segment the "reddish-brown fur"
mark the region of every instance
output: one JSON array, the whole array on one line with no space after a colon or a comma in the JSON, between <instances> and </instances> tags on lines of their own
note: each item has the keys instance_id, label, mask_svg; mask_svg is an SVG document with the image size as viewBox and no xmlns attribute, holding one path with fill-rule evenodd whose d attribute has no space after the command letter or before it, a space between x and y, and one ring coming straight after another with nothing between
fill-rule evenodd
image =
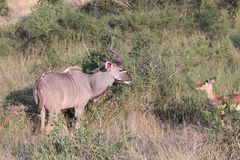
<instances>
[{"instance_id":1,"label":"reddish-brown fur","mask_svg":"<svg viewBox=\"0 0 240 160\"><path fill-rule=\"evenodd\" d=\"M240 94L236 93L228 94L230 95L220 96L216 96L213 90L213 86L212 85L216 79L216 77L212 78L211 78L202 83L198 84L195 86L196 90L201 90L206 92L207 94L207 99L208 103L212 105L219 104L224 104L222 103L227 102L232 106L236 108L236 110L240 110Z\"/></svg>"}]
</instances>

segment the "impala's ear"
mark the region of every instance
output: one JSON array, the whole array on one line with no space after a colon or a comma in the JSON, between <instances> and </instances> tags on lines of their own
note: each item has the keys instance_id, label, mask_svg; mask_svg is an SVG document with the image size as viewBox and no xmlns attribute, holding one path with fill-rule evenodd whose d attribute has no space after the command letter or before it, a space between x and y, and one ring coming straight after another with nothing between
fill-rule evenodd
<instances>
[{"instance_id":1,"label":"impala's ear","mask_svg":"<svg viewBox=\"0 0 240 160\"><path fill-rule=\"evenodd\" d=\"M107 61L105 64L105 69L107 70L111 70L113 68L113 64L111 62Z\"/></svg>"},{"instance_id":2,"label":"impala's ear","mask_svg":"<svg viewBox=\"0 0 240 160\"><path fill-rule=\"evenodd\" d=\"M216 77L211 78L215 81L216 79Z\"/></svg>"},{"instance_id":3,"label":"impala's ear","mask_svg":"<svg viewBox=\"0 0 240 160\"><path fill-rule=\"evenodd\" d=\"M214 83L216 79L216 77L211 78L209 79L209 83Z\"/></svg>"}]
</instances>

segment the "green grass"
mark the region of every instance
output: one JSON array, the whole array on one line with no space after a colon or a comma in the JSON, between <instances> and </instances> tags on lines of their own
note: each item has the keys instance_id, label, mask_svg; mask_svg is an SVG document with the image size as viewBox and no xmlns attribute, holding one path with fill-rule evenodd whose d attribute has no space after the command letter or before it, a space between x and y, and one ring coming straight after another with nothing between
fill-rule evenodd
<instances>
[{"instance_id":1,"label":"green grass","mask_svg":"<svg viewBox=\"0 0 240 160\"><path fill-rule=\"evenodd\" d=\"M205 103L206 95L195 90L194 85L216 75L217 80L213 87L217 95L226 95L233 89L240 91L239 66L239 33L238 18L239 6L232 6L235 10L234 14L229 12L227 1L202 3L171 1L164 2L155 0L146 4L146 0L134 1L129 1L130 7L111 1L96 1L76 10L64 5L61 1L43 1L37 6L26 20L8 28L1 28L0 33L0 89L0 136L0 152L12 159L132 159L236 159L240 156L239 139L240 114L224 105L210 106ZM31 89L37 77L47 71L62 71L70 65L78 65L87 73L96 67L100 57L110 58L111 54L106 51L109 47L121 54L124 66L131 74L133 78L133 83L129 85L114 85L104 98L87 106L82 120L80 129L72 136L67 131L68 120L60 113L53 132L35 136L34 131L38 123L34 118L36 109L31 94ZM224 117L222 111L226 112Z\"/></svg>"}]
</instances>

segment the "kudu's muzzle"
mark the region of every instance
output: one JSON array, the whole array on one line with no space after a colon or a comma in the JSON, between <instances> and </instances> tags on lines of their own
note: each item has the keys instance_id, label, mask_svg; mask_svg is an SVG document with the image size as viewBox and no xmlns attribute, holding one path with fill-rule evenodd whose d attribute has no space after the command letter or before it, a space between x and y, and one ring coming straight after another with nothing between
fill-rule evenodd
<instances>
[{"instance_id":1,"label":"kudu's muzzle","mask_svg":"<svg viewBox=\"0 0 240 160\"><path fill-rule=\"evenodd\" d=\"M128 84L132 82L132 78L130 74L126 71L122 71L119 75L120 79L115 82L119 83L123 83Z\"/></svg>"}]
</instances>

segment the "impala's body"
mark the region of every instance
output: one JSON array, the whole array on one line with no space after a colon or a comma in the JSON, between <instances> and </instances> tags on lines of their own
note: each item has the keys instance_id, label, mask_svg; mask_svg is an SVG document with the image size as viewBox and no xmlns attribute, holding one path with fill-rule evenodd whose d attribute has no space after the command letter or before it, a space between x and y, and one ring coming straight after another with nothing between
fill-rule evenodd
<instances>
[{"instance_id":1,"label":"impala's body","mask_svg":"<svg viewBox=\"0 0 240 160\"><path fill-rule=\"evenodd\" d=\"M205 82L198 84L195 86L196 90L201 90L206 92L207 94L207 99L208 103L212 105L219 104L224 104L222 103L227 102L231 105L229 106L235 107L236 110L240 110L240 94L238 94L236 93L223 96L216 96L213 90L213 86L212 85L216 79L216 77L212 78L209 78L211 79L205 81Z\"/></svg>"},{"instance_id":2,"label":"impala's body","mask_svg":"<svg viewBox=\"0 0 240 160\"><path fill-rule=\"evenodd\" d=\"M98 71L93 74L89 74L83 73L81 69L77 67L70 67L63 72L50 72L42 75L35 83L33 89L33 93L34 99L37 105L41 123L40 127L40 131L43 131L45 127L45 113L47 109L49 113L49 119L45 130L50 130L51 126L52 118L53 114L61 112L61 110L70 108L74 108L75 110L76 126L78 122L84 111L84 108L89 101L94 99L100 95L108 89L115 81L119 82L128 83L132 80L130 75L125 71L123 71L121 64L118 64L107 61L102 61L102 66Z\"/></svg>"}]
</instances>

